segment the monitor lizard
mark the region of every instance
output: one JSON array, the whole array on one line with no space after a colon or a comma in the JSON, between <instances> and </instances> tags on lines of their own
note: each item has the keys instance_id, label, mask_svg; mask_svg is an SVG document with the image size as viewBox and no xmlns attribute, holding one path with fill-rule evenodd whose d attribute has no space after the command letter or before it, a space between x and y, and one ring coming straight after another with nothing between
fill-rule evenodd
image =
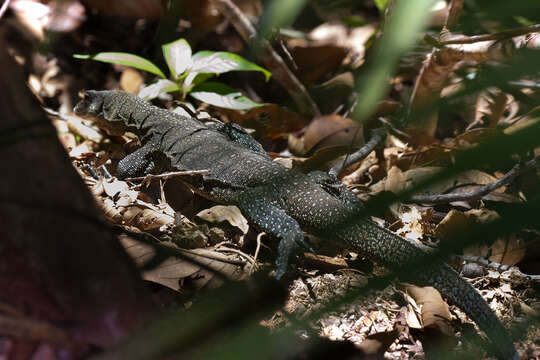
<instances>
[{"instance_id":1,"label":"monitor lizard","mask_svg":"<svg viewBox=\"0 0 540 360\"><path fill-rule=\"evenodd\" d=\"M237 125L217 124L206 125L195 118L182 116L152 105L134 95L121 91L102 91L88 90L74 109L76 114L92 118L111 135L122 135L126 130L137 134L143 146L119 162L117 173L120 178L138 176L152 172L164 163L173 170L210 170L201 180L187 180L194 190L217 202L237 205L249 222L279 240L275 277L280 278L286 271L290 255L298 244L305 244L303 230L324 238L333 239L399 273L414 261L426 255L425 251L387 229L379 226L363 215L363 203L336 179L322 172L306 174L287 168L270 159L257 141ZM509 335L501 322L478 292L444 262L422 268L411 277L417 284L434 286L445 297L462 309L489 337L502 359L519 359Z\"/></svg>"}]
</instances>

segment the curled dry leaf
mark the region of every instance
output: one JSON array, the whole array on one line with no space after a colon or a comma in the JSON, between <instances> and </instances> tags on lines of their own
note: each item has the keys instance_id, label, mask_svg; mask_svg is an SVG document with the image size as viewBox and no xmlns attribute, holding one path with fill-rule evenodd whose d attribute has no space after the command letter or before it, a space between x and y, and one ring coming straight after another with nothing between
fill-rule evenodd
<instances>
[{"instance_id":1,"label":"curled dry leaf","mask_svg":"<svg viewBox=\"0 0 540 360\"><path fill-rule=\"evenodd\" d=\"M247 221L240 211L237 206L229 206L217 205L211 208L203 210L196 215L199 218L205 221L212 223L218 223L226 221L231 225L241 230L243 234L248 234L249 226Z\"/></svg>"},{"instance_id":2,"label":"curled dry leaf","mask_svg":"<svg viewBox=\"0 0 540 360\"><path fill-rule=\"evenodd\" d=\"M406 299L412 304L411 308L420 309L420 313L422 321L422 327L424 330L424 341L430 342L437 346L443 346L448 349L453 348L456 343L454 333L450 325L451 315L448 306L443 300L439 292L434 287L420 287L405 283Z\"/></svg>"}]
</instances>

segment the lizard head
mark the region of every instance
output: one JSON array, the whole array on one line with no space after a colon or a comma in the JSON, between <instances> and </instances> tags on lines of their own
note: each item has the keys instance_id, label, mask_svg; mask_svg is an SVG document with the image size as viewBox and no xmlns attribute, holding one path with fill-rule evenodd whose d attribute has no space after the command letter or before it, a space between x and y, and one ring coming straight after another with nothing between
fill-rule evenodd
<instances>
[{"instance_id":1,"label":"lizard head","mask_svg":"<svg viewBox=\"0 0 540 360\"><path fill-rule=\"evenodd\" d=\"M74 108L74 111L77 115L85 117L96 117L101 114L103 105L104 99L101 93L97 91L93 90L88 90L84 92L82 100L78 102Z\"/></svg>"},{"instance_id":2,"label":"lizard head","mask_svg":"<svg viewBox=\"0 0 540 360\"><path fill-rule=\"evenodd\" d=\"M121 119L114 116L115 100L115 96L118 96L119 91L106 91L86 90L83 95L83 98L76 105L73 110L75 114L81 117L93 120L97 125L99 127L104 130L110 135L121 135L126 131L126 126Z\"/></svg>"}]
</instances>

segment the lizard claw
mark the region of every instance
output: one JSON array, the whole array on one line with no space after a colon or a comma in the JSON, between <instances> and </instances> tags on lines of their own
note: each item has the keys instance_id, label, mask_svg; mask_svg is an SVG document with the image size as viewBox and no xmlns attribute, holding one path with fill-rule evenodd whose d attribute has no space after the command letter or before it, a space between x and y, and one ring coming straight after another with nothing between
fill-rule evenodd
<instances>
[{"instance_id":1,"label":"lizard claw","mask_svg":"<svg viewBox=\"0 0 540 360\"><path fill-rule=\"evenodd\" d=\"M308 242L304 240L304 238L297 240L297 243L306 249L311 253L315 254L315 252Z\"/></svg>"}]
</instances>

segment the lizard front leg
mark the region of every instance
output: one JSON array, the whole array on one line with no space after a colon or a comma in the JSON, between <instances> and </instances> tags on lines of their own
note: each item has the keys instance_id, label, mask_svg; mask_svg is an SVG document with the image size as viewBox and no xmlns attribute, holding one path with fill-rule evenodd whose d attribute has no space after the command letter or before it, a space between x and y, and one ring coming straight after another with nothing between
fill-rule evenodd
<instances>
[{"instance_id":1,"label":"lizard front leg","mask_svg":"<svg viewBox=\"0 0 540 360\"><path fill-rule=\"evenodd\" d=\"M276 272L274 277L279 280L286 272L289 259L297 244L303 245L309 248L305 242L303 233L297 221L288 215L280 208L267 202L260 197L252 194L254 196L244 196L238 203L238 206L246 218L260 229L270 235L275 237L279 240L278 251L278 255L276 259Z\"/></svg>"},{"instance_id":2,"label":"lizard front leg","mask_svg":"<svg viewBox=\"0 0 540 360\"><path fill-rule=\"evenodd\" d=\"M121 179L133 177L137 177L147 175L153 172L158 166L156 160L158 149L155 141L151 141L125 157L118 163L117 172L117 177Z\"/></svg>"}]
</instances>

